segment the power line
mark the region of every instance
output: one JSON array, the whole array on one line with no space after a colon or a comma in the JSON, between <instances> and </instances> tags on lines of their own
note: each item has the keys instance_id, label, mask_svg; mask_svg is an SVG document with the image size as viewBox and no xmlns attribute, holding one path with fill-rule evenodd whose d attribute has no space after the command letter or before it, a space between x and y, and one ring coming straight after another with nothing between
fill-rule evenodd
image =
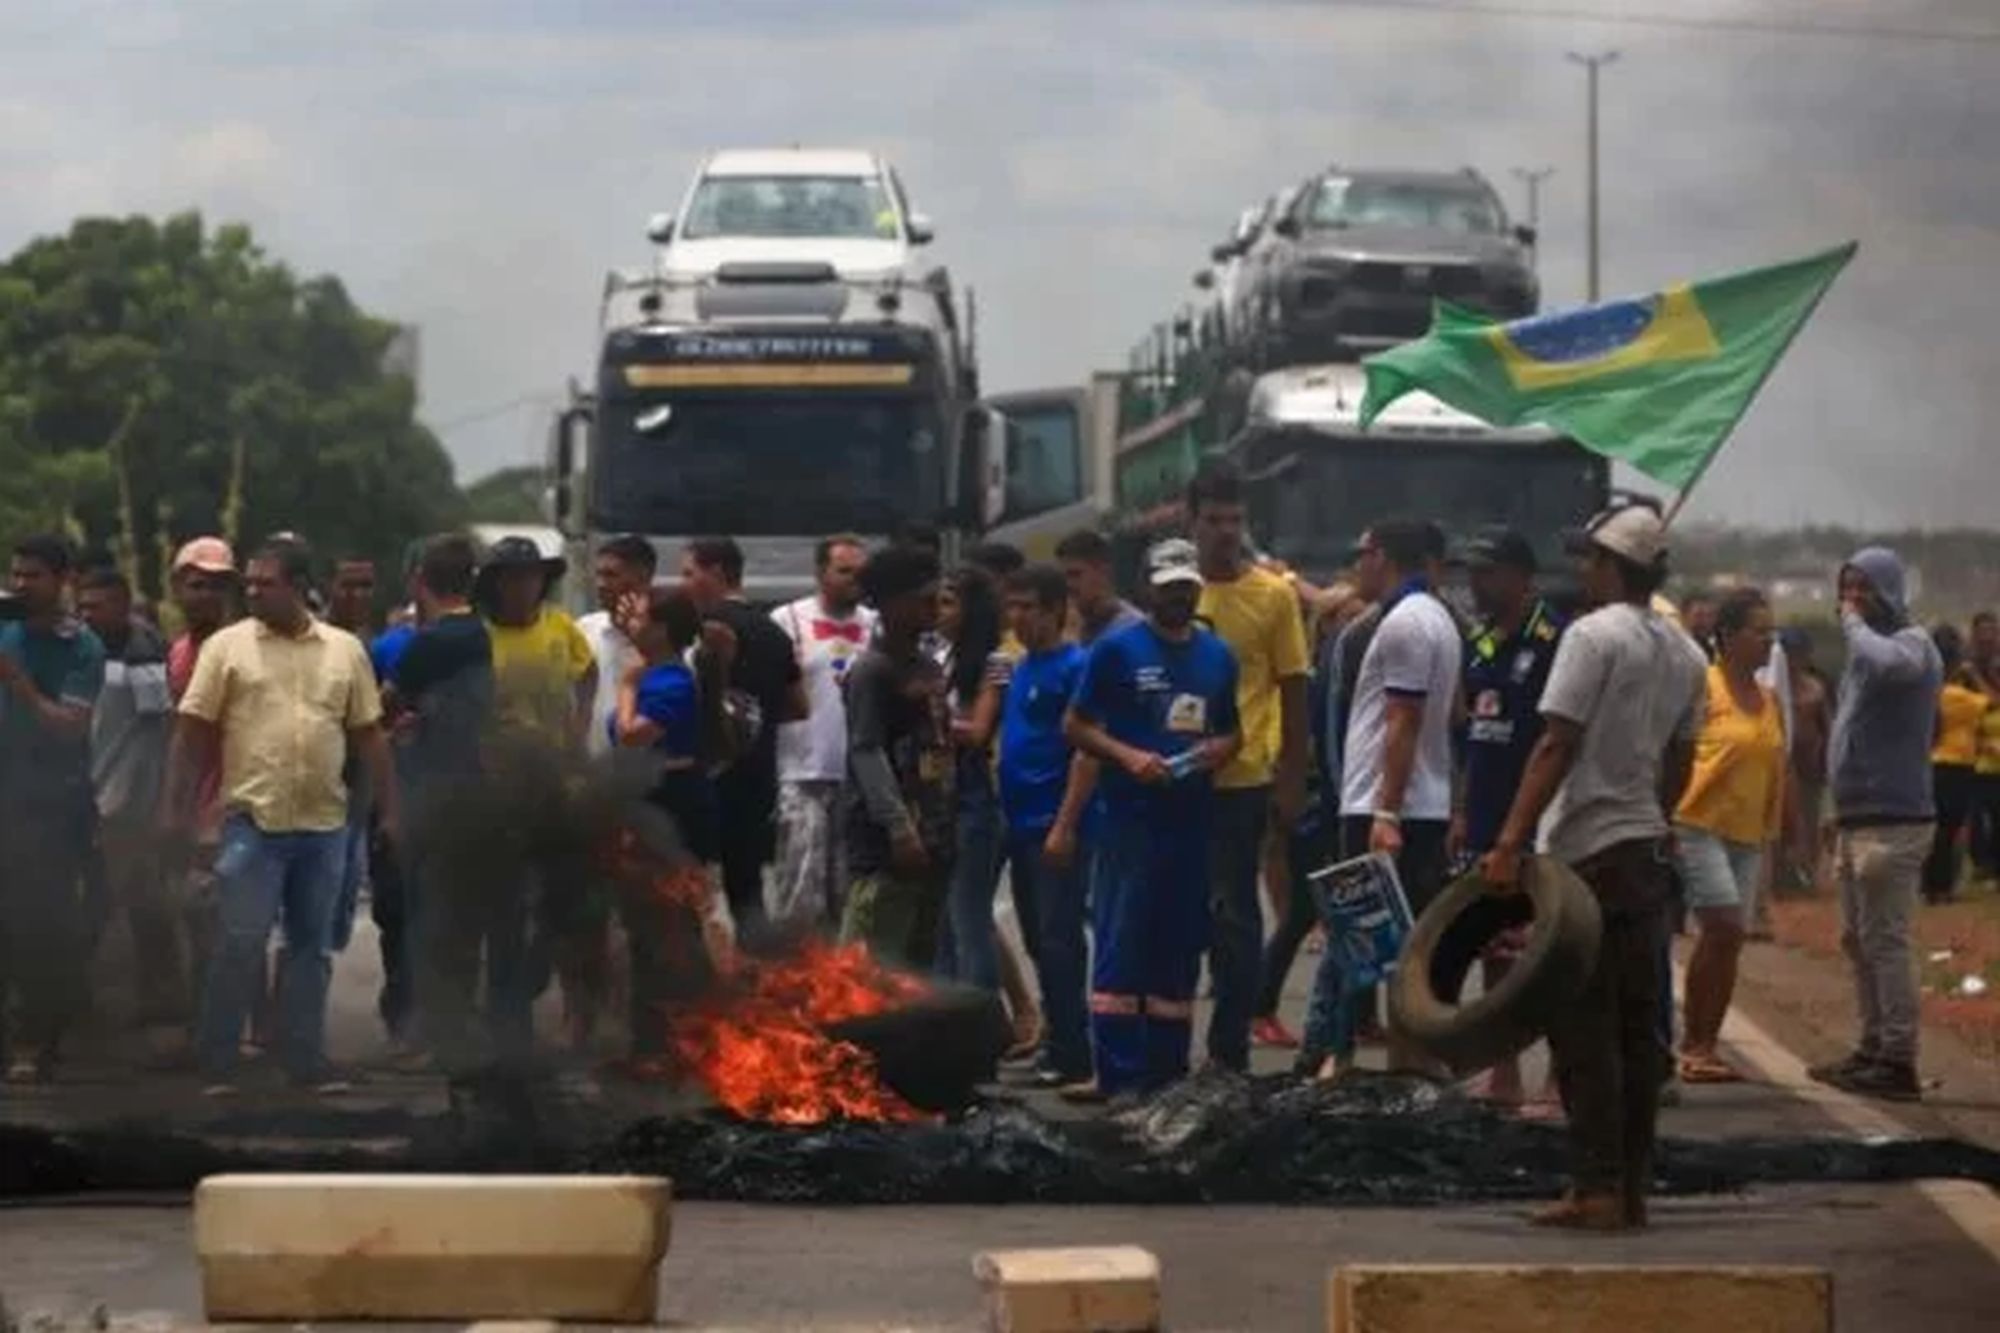
<instances>
[{"instance_id":1,"label":"power line","mask_svg":"<svg viewBox=\"0 0 2000 1333\"><path fill-rule=\"evenodd\" d=\"M443 435L505 415L526 406L552 404L557 396L547 393L530 393L521 395L501 403L491 405L430 425L434 434Z\"/></svg>"},{"instance_id":2,"label":"power line","mask_svg":"<svg viewBox=\"0 0 2000 1333\"><path fill-rule=\"evenodd\" d=\"M1843 24L1804 19L1702 17L1664 13L1606 13L1577 6L1510 3L1481 4L1470 0L1329 0L1332 8L1411 13L1443 13L1575 22L1698 31L1732 31L1763 35L1900 40L1918 42L2000 44L2000 29L1956 30L1867 23Z\"/></svg>"}]
</instances>

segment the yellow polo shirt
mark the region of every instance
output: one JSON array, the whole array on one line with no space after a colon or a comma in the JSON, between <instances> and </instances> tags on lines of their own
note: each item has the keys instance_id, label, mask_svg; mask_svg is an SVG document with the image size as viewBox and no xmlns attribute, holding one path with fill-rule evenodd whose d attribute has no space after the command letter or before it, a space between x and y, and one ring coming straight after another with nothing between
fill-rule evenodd
<instances>
[{"instance_id":1,"label":"yellow polo shirt","mask_svg":"<svg viewBox=\"0 0 2000 1333\"><path fill-rule=\"evenodd\" d=\"M222 744L221 792L225 809L246 813L266 833L323 832L342 828L347 821L348 792L342 776L351 732L376 725L381 717L380 699L366 650L353 635L313 618L299 636L282 635L253 618L219 630L204 643L178 711L219 727Z\"/></svg>"},{"instance_id":2,"label":"yellow polo shirt","mask_svg":"<svg viewBox=\"0 0 2000 1333\"><path fill-rule=\"evenodd\" d=\"M1253 566L1232 581L1205 581L1196 613L1222 638L1237 659L1239 674L1237 699L1243 742L1235 758L1217 776L1216 785L1223 788L1252 787L1272 783L1283 736L1280 681L1306 675L1308 665L1303 616L1296 592L1286 579Z\"/></svg>"}]
</instances>

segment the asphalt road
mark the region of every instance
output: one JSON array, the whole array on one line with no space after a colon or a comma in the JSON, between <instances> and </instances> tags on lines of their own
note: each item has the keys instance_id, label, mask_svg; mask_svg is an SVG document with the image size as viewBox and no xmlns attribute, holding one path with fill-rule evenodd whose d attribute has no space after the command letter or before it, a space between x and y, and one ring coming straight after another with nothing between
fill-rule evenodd
<instances>
[{"instance_id":1,"label":"asphalt road","mask_svg":"<svg viewBox=\"0 0 2000 1333\"><path fill-rule=\"evenodd\" d=\"M1731 1196L1663 1201L1649 1233L1630 1237L1582 1238L1533 1233L1512 1206L1423 1209L950 1207L839 1209L685 1203L675 1209L673 1248L662 1271L663 1311L669 1328L739 1330L968 1329L980 1326L970 1258L983 1248L1137 1242L1162 1258L1169 1327L1182 1330L1322 1328L1325 1276L1339 1262L1809 1264L1829 1267L1835 1274L1839 1330L1993 1329L2000 1304L2000 1209L1989 1191L1959 1185L1946 1191L1921 1184L1784 1187ZM127 1206L87 1199L0 1209L0 1294L13 1310L79 1310L102 1300L120 1317L151 1311L196 1317L199 1305L185 1206L173 1198ZM1664 1132L1689 1137L1761 1134L1936 1132L1933 1112L1885 1112L1804 1084L1794 1052L1816 1039L1776 1020L1768 1031L1747 1011L1728 1031L1732 1047L1762 1077L1743 1086L1689 1089L1684 1106L1666 1113ZM365 1065L381 1050L373 1013L373 941L364 932L339 966L334 1009L335 1051ZM63 1119L115 1100L128 1112L144 1100L127 1076L81 1070L70 1087L9 1094L2 1112L10 1119ZM1287 1009L1296 1018L1310 977L1310 955L1292 973ZM416 1084L386 1084L362 1095L426 1097ZM1282 1053L1261 1052L1259 1063L1282 1067Z\"/></svg>"}]
</instances>

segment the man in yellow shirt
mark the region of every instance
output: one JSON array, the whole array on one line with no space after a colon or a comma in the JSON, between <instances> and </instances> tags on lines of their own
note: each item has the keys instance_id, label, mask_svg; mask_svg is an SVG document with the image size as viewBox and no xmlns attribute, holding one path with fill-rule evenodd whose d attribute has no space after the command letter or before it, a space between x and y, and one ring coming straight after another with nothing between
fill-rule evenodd
<instances>
[{"instance_id":1,"label":"man in yellow shirt","mask_svg":"<svg viewBox=\"0 0 2000 1333\"><path fill-rule=\"evenodd\" d=\"M335 924L347 844L348 791L342 770L350 751L367 765L384 835L393 841L399 827L396 779L380 724L381 705L367 651L353 635L315 619L303 600L310 573L310 552L298 541L273 541L249 561L243 582L250 618L215 633L205 645L180 706L181 724L174 739L170 812L192 814L192 792L218 750L226 816L215 867L220 885L220 939L197 1031L197 1052L214 1095L231 1092L239 1038L250 1008L271 929L282 919L285 940L279 1055L291 1081L324 1093L345 1090L325 1064L324 1033Z\"/></svg>"},{"instance_id":2,"label":"man in yellow shirt","mask_svg":"<svg viewBox=\"0 0 2000 1333\"><path fill-rule=\"evenodd\" d=\"M475 600L487 618L493 658L496 720L505 734L528 737L569 750L581 749L597 689L595 658L588 639L570 616L547 602L551 589L567 568L562 558L544 558L530 539L509 536L495 543L477 578Z\"/></svg>"},{"instance_id":3,"label":"man in yellow shirt","mask_svg":"<svg viewBox=\"0 0 2000 1333\"><path fill-rule=\"evenodd\" d=\"M563 761L584 754L585 732L593 716L597 676L595 653L577 623L547 600L567 566L559 557L544 557L530 539L507 536L494 544L475 581L474 600L486 619L491 648L495 730L490 744L503 804L527 821L558 803ZM554 970L562 973L567 1022L574 1040L584 1037L605 1000L604 983L608 967L608 898L526 859L511 896L498 884L487 924L488 1025L497 1055L505 1061L526 1055L532 1040L531 1008ZM521 836L519 828L497 836Z\"/></svg>"},{"instance_id":4,"label":"man in yellow shirt","mask_svg":"<svg viewBox=\"0 0 2000 1333\"><path fill-rule=\"evenodd\" d=\"M1302 810L1308 733L1307 661L1302 610L1292 584L1250 562L1245 547L1245 510L1242 473L1230 462L1214 459L1202 467L1188 487L1188 509L1204 584L1196 614L1225 642L1237 660L1241 749L1217 777L1210 838L1210 880L1214 916L1209 959L1216 1001L1207 1036L1208 1059L1228 1069L1247 1071L1250 1026L1259 990L1263 925L1258 893L1258 873L1268 814L1274 811L1287 829Z\"/></svg>"}]
</instances>

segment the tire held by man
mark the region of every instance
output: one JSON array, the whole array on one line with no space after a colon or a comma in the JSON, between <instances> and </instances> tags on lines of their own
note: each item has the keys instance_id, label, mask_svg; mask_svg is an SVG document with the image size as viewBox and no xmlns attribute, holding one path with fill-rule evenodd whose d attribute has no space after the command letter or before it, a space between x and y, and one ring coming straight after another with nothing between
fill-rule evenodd
<instances>
[{"instance_id":1,"label":"tire held by man","mask_svg":"<svg viewBox=\"0 0 2000 1333\"><path fill-rule=\"evenodd\" d=\"M1521 896L1495 899L1477 873L1465 875L1446 888L1417 921L1405 945L1389 994L1391 1024L1456 1074L1468 1074L1520 1053L1543 1035L1550 1017L1579 993L1596 966L1603 921L1594 897L1581 879L1559 862L1535 855L1524 862ZM1484 950L1505 930L1527 924L1527 945L1498 984L1465 1005L1457 1002L1464 979Z\"/></svg>"}]
</instances>

